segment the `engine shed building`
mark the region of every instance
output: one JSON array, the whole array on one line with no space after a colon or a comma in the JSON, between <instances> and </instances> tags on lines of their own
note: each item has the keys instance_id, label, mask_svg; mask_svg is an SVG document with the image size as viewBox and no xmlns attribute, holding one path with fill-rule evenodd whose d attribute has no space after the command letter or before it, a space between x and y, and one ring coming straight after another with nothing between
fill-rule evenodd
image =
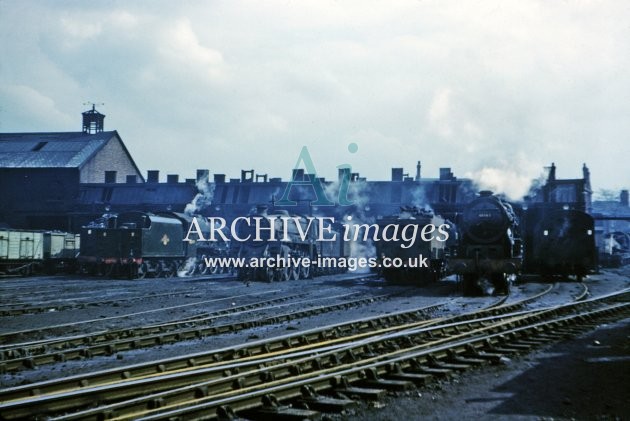
<instances>
[{"instance_id":1,"label":"engine shed building","mask_svg":"<svg viewBox=\"0 0 630 421\"><path fill-rule=\"evenodd\" d=\"M103 115L94 109L83 113L83 132L5 133L0 134L0 221L14 227L37 229L67 229L69 224L67 219L79 196L81 184L92 183L113 183L125 181L144 182L143 177L117 131L103 131Z\"/></svg>"}]
</instances>

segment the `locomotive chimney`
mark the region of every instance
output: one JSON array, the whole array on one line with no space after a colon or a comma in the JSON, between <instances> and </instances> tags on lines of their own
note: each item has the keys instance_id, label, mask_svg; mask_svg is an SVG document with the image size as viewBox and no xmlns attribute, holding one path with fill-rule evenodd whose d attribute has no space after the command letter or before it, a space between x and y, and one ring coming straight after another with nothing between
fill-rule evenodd
<instances>
[{"instance_id":1,"label":"locomotive chimney","mask_svg":"<svg viewBox=\"0 0 630 421\"><path fill-rule=\"evenodd\" d=\"M421 179L421 161L417 161L416 174L415 181L420 181Z\"/></svg>"},{"instance_id":2,"label":"locomotive chimney","mask_svg":"<svg viewBox=\"0 0 630 421\"><path fill-rule=\"evenodd\" d=\"M548 182L555 181L556 179L556 170L555 163L552 162L550 169L549 167Z\"/></svg>"}]
</instances>

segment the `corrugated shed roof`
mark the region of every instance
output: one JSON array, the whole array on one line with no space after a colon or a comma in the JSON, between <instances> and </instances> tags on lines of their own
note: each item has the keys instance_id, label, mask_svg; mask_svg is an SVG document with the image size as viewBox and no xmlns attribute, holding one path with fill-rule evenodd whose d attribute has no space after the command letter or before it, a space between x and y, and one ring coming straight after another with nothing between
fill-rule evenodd
<instances>
[{"instance_id":1,"label":"corrugated shed roof","mask_svg":"<svg viewBox=\"0 0 630 421\"><path fill-rule=\"evenodd\" d=\"M115 135L115 131L106 131L94 134L88 134L80 132L30 133L0 133L0 168L46 168L55 167L78 168L84 164Z\"/></svg>"},{"instance_id":2,"label":"corrugated shed roof","mask_svg":"<svg viewBox=\"0 0 630 421\"><path fill-rule=\"evenodd\" d=\"M193 184L177 183L179 184L168 184L164 183L156 184L145 184L141 183L133 184L126 184L125 183L110 185L83 185L81 188L81 194L79 200L80 204L105 203L106 202L115 205L142 204L185 204L190 203L197 193L197 187ZM109 195L105 192L109 189Z\"/></svg>"}]
</instances>

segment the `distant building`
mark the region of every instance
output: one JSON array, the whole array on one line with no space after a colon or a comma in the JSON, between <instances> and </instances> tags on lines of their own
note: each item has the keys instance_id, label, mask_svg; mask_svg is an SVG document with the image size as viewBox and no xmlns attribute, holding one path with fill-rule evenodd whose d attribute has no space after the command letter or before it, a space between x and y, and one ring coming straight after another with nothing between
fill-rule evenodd
<instances>
[{"instance_id":1,"label":"distant building","mask_svg":"<svg viewBox=\"0 0 630 421\"><path fill-rule=\"evenodd\" d=\"M70 212L79 195L79 185L83 183L116 183L130 180L145 181L117 131L103 131L103 120L105 116L93 109L83 113L83 132L7 133L0 133L0 220L16 227L43 228L64 228L68 226L64 212Z\"/></svg>"},{"instance_id":2,"label":"distant building","mask_svg":"<svg viewBox=\"0 0 630 421\"><path fill-rule=\"evenodd\" d=\"M596 228L603 233L619 231L630 233L630 213L629 194L628 190L621 190L618 201L610 200L597 201L593 202L593 215L596 220Z\"/></svg>"},{"instance_id":3,"label":"distant building","mask_svg":"<svg viewBox=\"0 0 630 421\"><path fill-rule=\"evenodd\" d=\"M585 163L582 168L583 177L575 179L560 179L556 178L556 168L554 162L548 169L548 176L545 184L536 191L532 196L526 197L526 202L533 203L543 203L549 205L555 205L583 211L591 213L592 204L592 192L590 180L590 172Z\"/></svg>"},{"instance_id":4,"label":"distant building","mask_svg":"<svg viewBox=\"0 0 630 421\"><path fill-rule=\"evenodd\" d=\"M0 133L0 223L16 228L39 229L56 229L78 232L80 227L108 212L116 213L134 210L150 212L194 212L206 215L219 215L229 219L246 215L259 204L275 207L290 183L288 199L296 206L285 206L291 213L336 216L338 220L351 214L366 220L396 213L402 205L431 208L438 214L453 219L476 194L472 180L456 178L450 168L440 168L439 178L423 178L418 160L414 177L401 168L392 168L392 180L370 181L346 168L341 168L337 180L319 179L329 198L336 205L311 206L315 192L310 185L292 185L298 181L313 180L314 176L296 168L288 182L249 170L241 170L241 177L226 179L225 174L215 174L211 181L209 170L198 169L196 179L180 180L178 174L167 174L165 181L160 181L159 170L149 170L145 181L117 131L104 131L104 115L93 108L83 113L82 132L41 133ZM349 180L348 198L353 205L342 205L338 199L341 180Z\"/></svg>"}]
</instances>

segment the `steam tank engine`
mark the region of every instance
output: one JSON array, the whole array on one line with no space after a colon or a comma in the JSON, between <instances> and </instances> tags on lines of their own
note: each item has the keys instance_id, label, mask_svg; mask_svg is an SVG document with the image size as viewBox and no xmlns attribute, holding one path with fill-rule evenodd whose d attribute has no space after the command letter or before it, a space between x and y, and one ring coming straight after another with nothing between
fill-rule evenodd
<instances>
[{"instance_id":1,"label":"steam tank engine","mask_svg":"<svg viewBox=\"0 0 630 421\"><path fill-rule=\"evenodd\" d=\"M564 276L575 275L579 281L591 271L597 269L597 250L595 240L595 230L593 217L583 211L565 208L538 207L526 210L526 245L524 265L527 272L539 274L545 276Z\"/></svg>"},{"instance_id":2,"label":"steam tank engine","mask_svg":"<svg viewBox=\"0 0 630 421\"><path fill-rule=\"evenodd\" d=\"M119 214L107 214L82 229L80 254L78 260L84 272L101 275L120 275L132 278L157 277L171 277L178 271L184 271L188 275L192 274L199 265L199 259L204 246L199 243L182 241L192 218L184 214L176 213L166 213L158 215L141 212L127 212ZM204 218L197 218L204 234L210 231Z\"/></svg>"},{"instance_id":3,"label":"steam tank engine","mask_svg":"<svg viewBox=\"0 0 630 421\"><path fill-rule=\"evenodd\" d=\"M459 246L457 250L457 256L449 261L450 268L457 274L462 277L464 295L477 295L482 292L480 281L484 279L491 281L496 294L507 294L509 290L508 275L518 273L522 263L521 243L518 220L510 204L488 191L480 191L478 197L467 205L461 217L458 225L461 229Z\"/></svg>"},{"instance_id":4,"label":"steam tank engine","mask_svg":"<svg viewBox=\"0 0 630 421\"><path fill-rule=\"evenodd\" d=\"M387 282L396 283L411 283L417 285L422 285L441 279L444 274L446 260L449 248L452 244L455 233L450 231L454 225L439 216L435 216L433 212L411 207L402 207L399 214L381 218L377 220L378 227L383 236L395 229L399 234L396 240L375 242L378 263L382 276ZM414 242L410 244L404 240L401 233L410 232L415 229L417 233ZM424 230L426 241L421 234Z\"/></svg>"},{"instance_id":5,"label":"steam tank engine","mask_svg":"<svg viewBox=\"0 0 630 421\"><path fill-rule=\"evenodd\" d=\"M326 239L335 236L335 241L320 241L319 225L316 220L309 222L312 218L295 215L290 215L285 211L277 211L268 213L265 207L259 207L254 215L250 215L251 224L246 224L242 221L237 226L238 238L246 241L239 241L238 256L248 263L246 267L238 267L238 278L242 280L256 280L270 282L303 279L307 279L316 276L336 272L334 265L338 260L349 256L349 244L343 241L340 233L332 230L323 234ZM254 260L261 262L256 268L248 264ZM321 266L316 263L326 260L326 264ZM254 220L259 220L255 225Z\"/></svg>"}]
</instances>

